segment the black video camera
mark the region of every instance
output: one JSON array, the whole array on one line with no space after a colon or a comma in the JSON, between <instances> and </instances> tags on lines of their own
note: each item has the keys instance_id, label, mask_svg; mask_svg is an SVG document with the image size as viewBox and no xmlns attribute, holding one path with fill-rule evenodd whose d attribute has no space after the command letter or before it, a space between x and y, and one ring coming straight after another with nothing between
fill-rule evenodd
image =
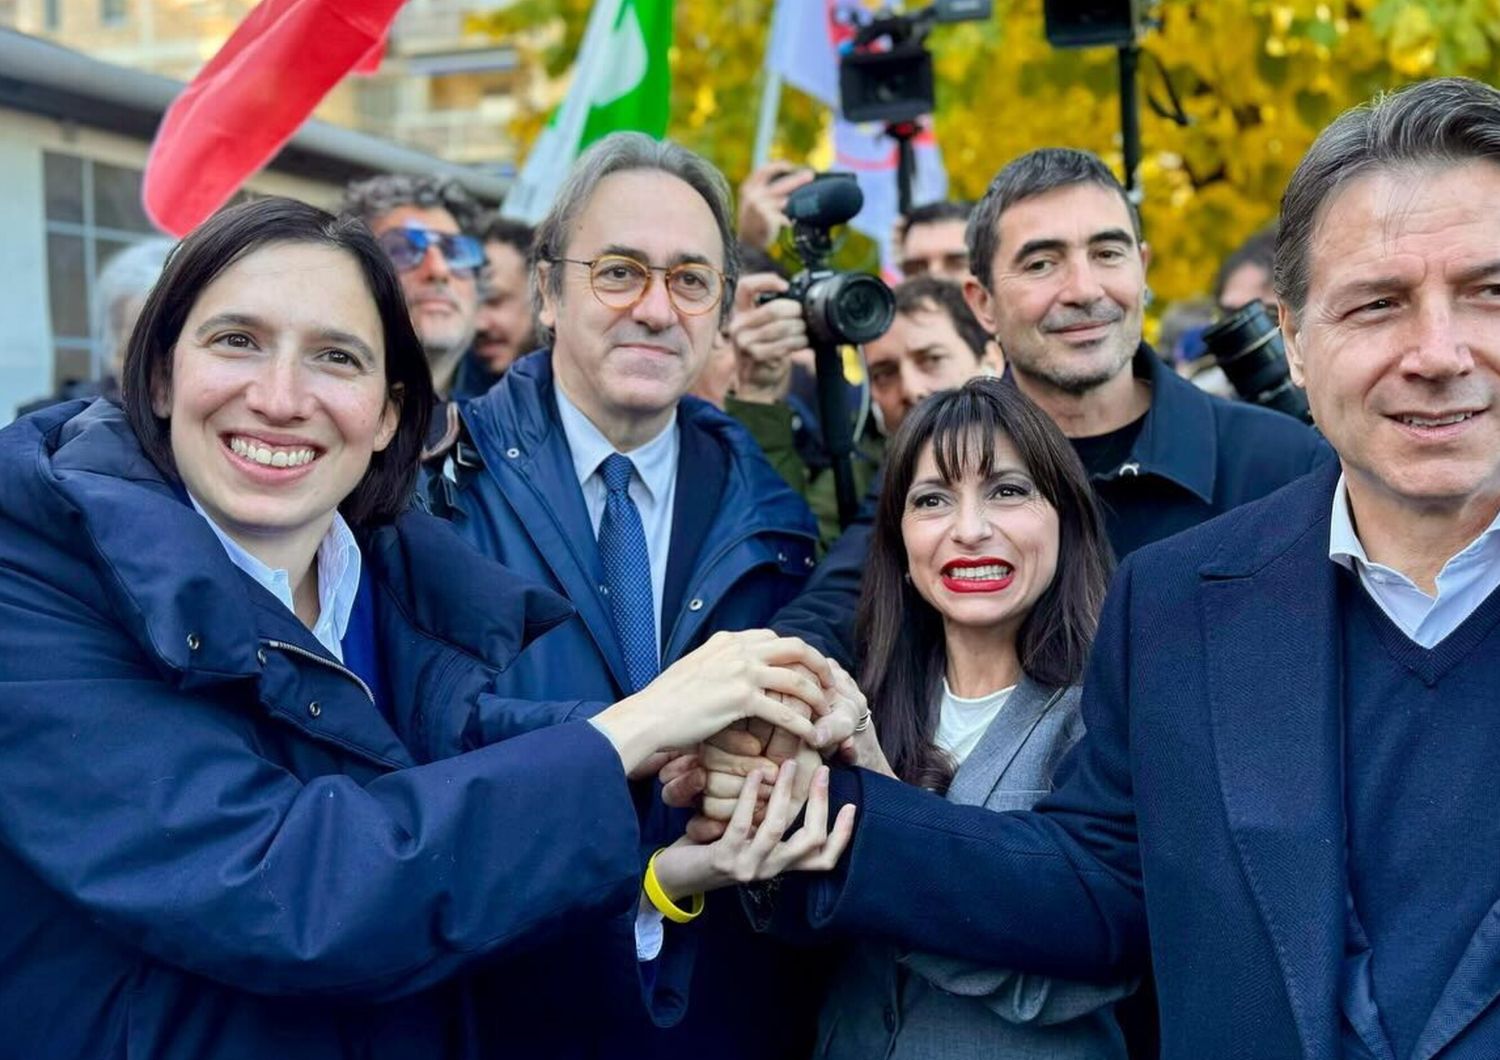
<instances>
[{"instance_id":1,"label":"black video camera","mask_svg":"<svg viewBox=\"0 0 1500 1060\"><path fill-rule=\"evenodd\" d=\"M833 248L831 229L852 219L863 206L863 195L852 173L824 173L789 195L785 211L791 222L794 245L803 267L780 297L795 299L801 306L815 360L819 416L833 472L840 525L847 526L854 517L858 504L852 467L853 431L839 347L846 344L871 342L885 333L895 318L895 298L889 287L879 278L870 274L837 272L826 265Z\"/></svg>"},{"instance_id":2,"label":"black video camera","mask_svg":"<svg viewBox=\"0 0 1500 1060\"><path fill-rule=\"evenodd\" d=\"M1261 301L1252 301L1203 332L1203 340L1216 362L1242 399L1265 407L1272 408L1310 423L1312 419L1306 397L1292 382L1286 361L1284 343L1277 324Z\"/></svg>"},{"instance_id":3,"label":"black video camera","mask_svg":"<svg viewBox=\"0 0 1500 1060\"><path fill-rule=\"evenodd\" d=\"M823 173L790 195L785 211L792 224L794 247L805 268L793 277L786 293L770 296L794 299L802 305L804 318L812 343L836 346L870 342L884 334L894 320L894 295L881 279L871 274L840 272L827 267L826 262L833 249L831 229L852 219L863 206L863 195L852 173Z\"/></svg>"},{"instance_id":4,"label":"black video camera","mask_svg":"<svg viewBox=\"0 0 1500 1060\"><path fill-rule=\"evenodd\" d=\"M861 26L851 48L840 59L840 107L843 117L852 122L908 123L935 110L933 59L924 40L935 23L989 20L993 11L993 0L937 0L914 14L885 14Z\"/></svg>"}]
</instances>

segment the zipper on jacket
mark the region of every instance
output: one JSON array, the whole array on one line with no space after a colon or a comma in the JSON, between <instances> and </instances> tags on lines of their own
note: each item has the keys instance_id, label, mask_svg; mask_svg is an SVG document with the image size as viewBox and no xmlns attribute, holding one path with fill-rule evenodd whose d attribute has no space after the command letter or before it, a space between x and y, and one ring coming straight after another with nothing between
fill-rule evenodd
<instances>
[{"instance_id":1,"label":"zipper on jacket","mask_svg":"<svg viewBox=\"0 0 1500 1060\"><path fill-rule=\"evenodd\" d=\"M268 646L312 661L341 673L357 684L369 700L372 705L376 703L374 694L365 681L351 670L332 660L325 658L291 643L273 639L267 639L263 642Z\"/></svg>"}]
</instances>

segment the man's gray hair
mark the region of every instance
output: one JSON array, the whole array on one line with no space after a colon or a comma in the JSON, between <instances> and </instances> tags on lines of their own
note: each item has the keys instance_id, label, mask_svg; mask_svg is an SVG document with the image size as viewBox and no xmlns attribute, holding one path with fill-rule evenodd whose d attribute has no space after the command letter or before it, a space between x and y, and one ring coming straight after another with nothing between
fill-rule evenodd
<instances>
[{"instance_id":1,"label":"man's gray hair","mask_svg":"<svg viewBox=\"0 0 1500 1060\"><path fill-rule=\"evenodd\" d=\"M451 214L461 231L477 236L480 223L480 206L459 184L452 180L424 174L382 174L365 180L350 183L345 189L338 212L340 216L358 218L372 229L377 219L395 209L405 206L427 209L443 208Z\"/></svg>"},{"instance_id":2,"label":"man's gray hair","mask_svg":"<svg viewBox=\"0 0 1500 1060\"><path fill-rule=\"evenodd\" d=\"M999 240L999 218L1004 211L1020 202L1061 188L1085 184L1093 184L1118 193L1129 214L1133 234L1138 244L1141 240L1141 226L1138 212L1120 182L1099 157L1087 151L1065 148L1041 148L1026 153L1006 164L997 174L969 217L966 236L971 272L985 289L991 289L993 278L992 264Z\"/></svg>"},{"instance_id":3,"label":"man's gray hair","mask_svg":"<svg viewBox=\"0 0 1500 1060\"><path fill-rule=\"evenodd\" d=\"M1304 308L1310 285L1310 249L1324 208L1344 185L1377 170L1406 170L1486 159L1500 164L1500 91L1474 80L1452 77L1422 82L1378 97L1339 116L1319 135L1294 172L1283 195L1275 254L1274 283L1278 298L1295 316Z\"/></svg>"},{"instance_id":4,"label":"man's gray hair","mask_svg":"<svg viewBox=\"0 0 1500 1060\"><path fill-rule=\"evenodd\" d=\"M739 274L738 250L734 233L730 186L721 172L707 160L673 141L657 140L640 132L618 132L605 137L586 150L576 161L559 190L551 208L537 227L529 262L529 285L538 337L543 346L553 343L553 330L541 324L539 319L543 304L539 264L552 263L546 286L555 303L562 296L563 272L554 263L566 254L568 236L602 180L615 173L639 170L658 170L682 180L704 199L714 216L723 245L725 286L720 305L720 322L728 319Z\"/></svg>"},{"instance_id":5,"label":"man's gray hair","mask_svg":"<svg viewBox=\"0 0 1500 1060\"><path fill-rule=\"evenodd\" d=\"M151 238L131 245L111 256L101 270L93 286L91 311L95 336L94 363L96 376L101 377L115 370L116 361L123 356L123 348L128 339L124 311L133 303L143 303L159 278L166 261L177 241L167 238Z\"/></svg>"}]
</instances>

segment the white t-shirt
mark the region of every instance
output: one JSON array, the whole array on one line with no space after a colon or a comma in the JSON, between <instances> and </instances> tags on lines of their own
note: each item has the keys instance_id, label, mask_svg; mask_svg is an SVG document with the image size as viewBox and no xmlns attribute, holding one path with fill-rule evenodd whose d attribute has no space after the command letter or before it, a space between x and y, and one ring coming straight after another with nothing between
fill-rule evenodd
<instances>
[{"instance_id":1,"label":"white t-shirt","mask_svg":"<svg viewBox=\"0 0 1500 1060\"><path fill-rule=\"evenodd\" d=\"M976 746L991 723L1001 710L1015 686L1010 686L977 698L964 698L956 696L949 687L945 677L942 684L942 697L938 727L935 739L936 745L961 765Z\"/></svg>"}]
</instances>

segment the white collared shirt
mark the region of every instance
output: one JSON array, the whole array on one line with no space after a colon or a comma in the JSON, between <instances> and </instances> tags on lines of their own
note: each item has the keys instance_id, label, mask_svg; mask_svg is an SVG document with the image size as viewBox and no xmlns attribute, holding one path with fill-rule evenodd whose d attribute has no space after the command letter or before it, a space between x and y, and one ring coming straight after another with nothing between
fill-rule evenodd
<instances>
[{"instance_id":1,"label":"white collared shirt","mask_svg":"<svg viewBox=\"0 0 1500 1060\"><path fill-rule=\"evenodd\" d=\"M1445 563L1436 577L1437 596L1430 596L1403 573L1369 560L1356 532L1349 503L1345 477L1341 474L1333 496L1329 556L1333 561L1357 573L1363 588L1407 637L1424 648L1433 648L1462 624L1500 585L1500 515L1471 543Z\"/></svg>"},{"instance_id":2,"label":"white collared shirt","mask_svg":"<svg viewBox=\"0 0 1500 1060\"><path fill-rule=\"evenodd\" d=\"M646 541L651 573L654 624L659 655L662 647L662 615L666 570L670 550L680 445L674 408L669 422L656 437L626 454L635 468L628 491L639 512ZM618 450L566 396L560 386L554 387L561 422L596 540L605 507L607 491L599 466Z\"/></svg>"},{"instance_id":3,"label":"white collared shirt","mask_svg":"<svg viewBox=\"0 0 1500 1060\"><path fill-rule=\"evenodd\" d=\"M333 520L317 551L319 602L319 617L312 630L313 635L339 662L343 662L342 641L348 627L360 581L362 560L358 545L344 518L335 510ZM271 593L295 614L293 595L287 570L271 568L248 552L224 532L206 512L196 499L189 494L190 501L218 538L233 563Z\"/></svg>"}]
</instances>

